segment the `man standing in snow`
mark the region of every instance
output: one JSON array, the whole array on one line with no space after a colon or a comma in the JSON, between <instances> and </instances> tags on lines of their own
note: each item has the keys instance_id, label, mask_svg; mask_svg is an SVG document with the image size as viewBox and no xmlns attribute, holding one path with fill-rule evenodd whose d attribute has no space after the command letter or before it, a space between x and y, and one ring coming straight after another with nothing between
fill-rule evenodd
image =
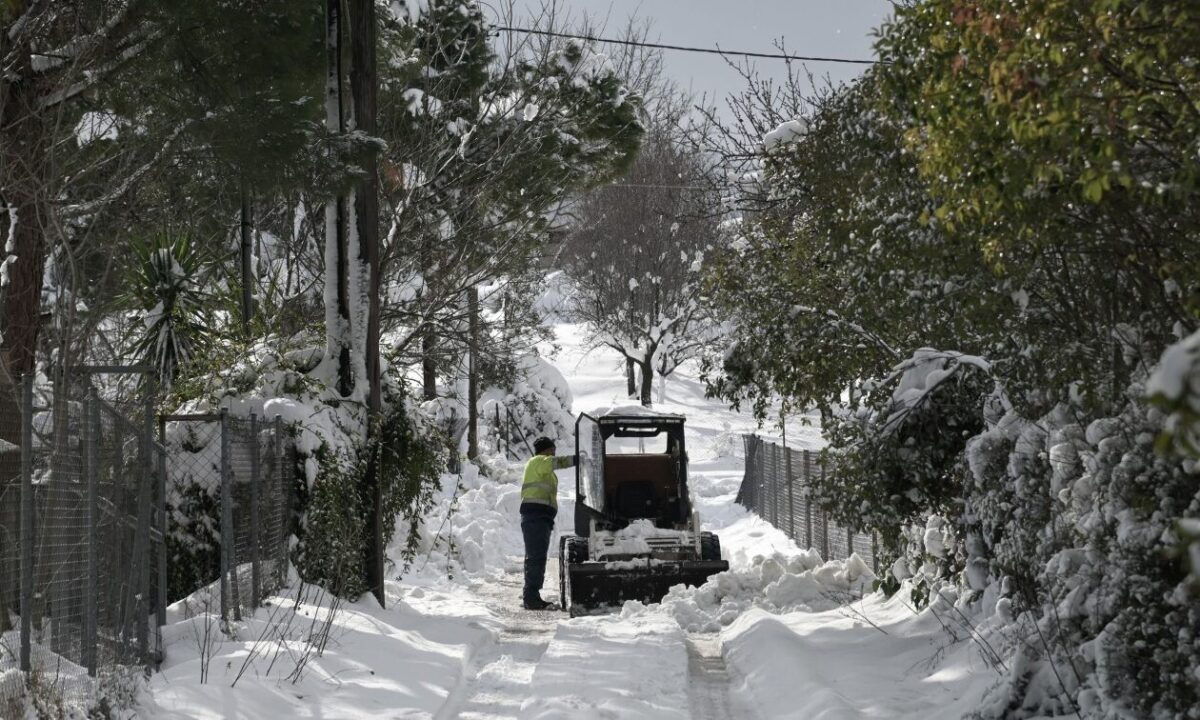
<instances>
[{"instance_id":1,"label":"man standing in snow","mask_svg":"<svg viewBox=\"0 0 1200 720\"><path fill-rule=\"evenodd\" d=\"M544 580L547 555L557 509L557 477L554 470L575 466L577 459L573 456L555 457L555 442L549 438L540 436L533 444L535 454L526 464L522 483L520 513L525 549L523 607L532 610L552 609L555 605L542 599L540 593Z\"/></svg>"}]
</instances>

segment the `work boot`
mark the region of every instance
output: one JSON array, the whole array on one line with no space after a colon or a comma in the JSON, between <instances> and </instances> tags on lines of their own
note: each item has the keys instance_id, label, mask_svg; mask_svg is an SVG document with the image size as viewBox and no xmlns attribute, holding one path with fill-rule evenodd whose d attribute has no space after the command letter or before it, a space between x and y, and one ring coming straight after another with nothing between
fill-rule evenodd
<instances>
[{"instance_id":1,"label":"work boot","mask_svg":"<svg viewBox=\"0 0 1200 720\"><path fill-rule=\"evenodd\" d=\"M527 600L523 602L523 607L528 610L557 610L557 603L548 602L539 597L532 600Z\"/></svg>"}]
</instances>

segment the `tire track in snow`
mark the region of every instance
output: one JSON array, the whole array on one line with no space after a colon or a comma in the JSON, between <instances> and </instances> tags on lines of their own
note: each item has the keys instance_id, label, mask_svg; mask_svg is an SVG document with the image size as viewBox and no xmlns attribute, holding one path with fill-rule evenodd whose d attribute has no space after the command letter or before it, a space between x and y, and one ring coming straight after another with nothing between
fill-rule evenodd
<instances>
[{"instance_id":1,"label":"tire track in snow","mask_svg":"<svg viewBox=\"0 0 1200 720\"><path fill-rule=\"evenodd\" d=\"M522 703L529 697L534 670L554 637L556 625L567 617L562 612L540 612L526 611L520 607L523 578L521 572L509 573L497 582L482 583L474 589L501 620L492 640L476 650L471 659L463 682L449 698L437 716L437 720L508 720L519 717ZM549 558L547 565L546 577L554 580L543 589L543 597L557 597L557 559Z\"/></svg>"},{"instance_id":2,"label":"tire track in snow","mask_svg":"<svg viewBox=\"0 0 1200 720\"><path fill-rule=\"evenodd\" d=\"M688 666L688 686L689 706L693 720L734 720L749 717L743 712L735 713L730 697L731 677L720 649L719 637L714 634L695 634L687 636Z\"/></svg>"}]
</instances>

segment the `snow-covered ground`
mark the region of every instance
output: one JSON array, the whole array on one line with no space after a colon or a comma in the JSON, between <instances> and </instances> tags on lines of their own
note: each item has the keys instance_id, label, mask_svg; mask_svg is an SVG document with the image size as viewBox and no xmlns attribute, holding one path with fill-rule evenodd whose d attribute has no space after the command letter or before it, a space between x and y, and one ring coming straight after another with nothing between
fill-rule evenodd
<instances>
[{"instance_id":1,"label":"snow-covered ground","mask_svg":"<svg viewBox=\"0 0 1200 720\"><path fill-rule=\"evenodd\" d=\"M946 633L946 616L910 610L902 592L889 601L870 593L871 571L856 558L828 564L734 502L742 474L742 433L755 430L754 420L707 399L697 376L685 368L665 384L665 399L655 408L686 415L693 497L707 525L718 532L731 569L697 590L677 588L660 604L629 603L617 614L570 619L561 613L532 613L519 609L522 547L518 515L518 467L490 480L469 469L456 488L449 482L429 529L443 532L405 573L393 567L384 609L370 598L336 606L316 589L297 586L236 626L236 638L223 637L210 614L176 605L166 633L166 663L140 702L143 716L158 718L751 718L960 717L998 677L980 658L970 632ZM584 352L580 326L556 325L558 352L551 359L570 385L576 412L626 403L622 360L608 351ZM570 526L573 471L561 471L559 529ZM789 445L819 447L820 431L789 420ZM557 560L549 566L544 597L557 596Z\"/></svg>"}]
</instances>

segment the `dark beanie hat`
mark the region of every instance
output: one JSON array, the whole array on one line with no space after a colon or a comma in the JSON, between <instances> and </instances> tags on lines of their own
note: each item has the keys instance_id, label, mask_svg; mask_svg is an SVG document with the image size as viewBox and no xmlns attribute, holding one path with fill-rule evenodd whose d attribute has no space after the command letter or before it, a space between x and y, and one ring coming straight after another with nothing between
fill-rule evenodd
<instances>
[{"instance_id":1,"label":"dark beanie hat","mask_svg":"<svg viewBox=\"0 0 1200 720\"><path fill-rule=\"evenodd\" d=\"M555 442L551 439L547 437L539 437L534 441L533 448L535 453L541 453L546 450L555 448L556 446Z\"/></svg>"}]
</instances>

